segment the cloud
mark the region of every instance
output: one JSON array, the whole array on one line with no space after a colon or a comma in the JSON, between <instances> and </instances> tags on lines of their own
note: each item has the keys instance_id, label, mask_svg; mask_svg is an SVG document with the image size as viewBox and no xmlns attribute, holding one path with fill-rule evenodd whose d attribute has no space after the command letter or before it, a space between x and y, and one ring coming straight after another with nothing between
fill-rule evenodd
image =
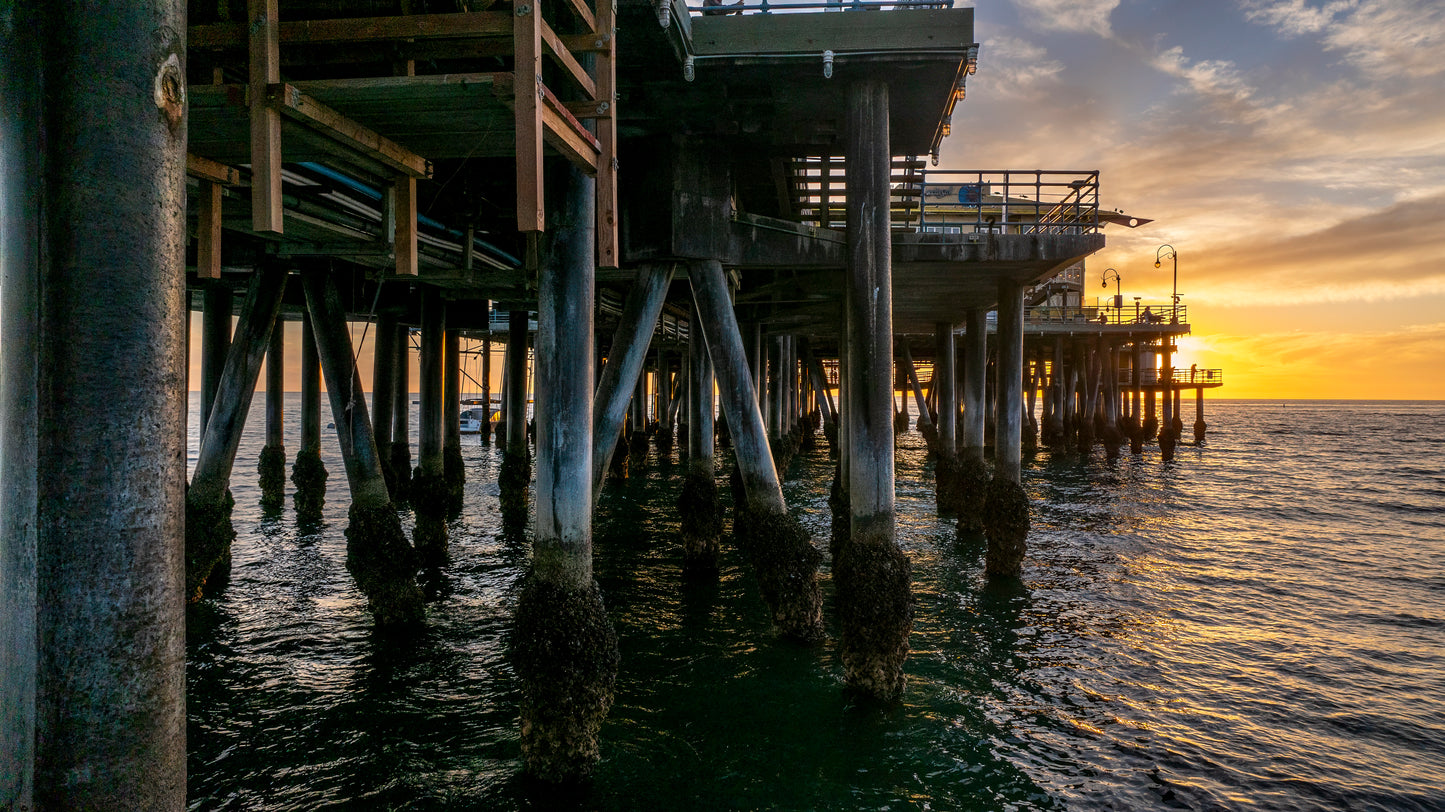
<instances>
[{"instance_id":1,"label":"cloud","mask_svg":"<svg viewBox=\"0 0 1445 812\"><path fill-rule=\"evenodd\" d=\"M1061 62L1049 58L1046 50L1042 47L1008 35L995 35L985 39L981 45L981 53L986 59L988 86L1002 96L1036 100L1050 86L1057 84L1064 67Z\"/></svg>"},{"instance_id":2,"label":"cloud","mask_svg":"<svg viewBox=\"0 0 1445 812\"><path fill-rule=\"evenodd\" d=\"M1233 62L1226 60L1204 60L1192 63L1183 56L1183 48L1176 46L1154 56L1151 62L1161 72L1184 80L1189 90L1200 95L1238 102L1246 102L1255 95L1255 90L1244 78Z\"/></svg>"},{"instance_id":3,"label":"cloud","mask_svg":"<svg viewBox=\"0 0 1445 812\"><path fill-rule=\"evenodd\" d=\"M1020 17L1030 27L1041 30L1093 33L1103 37L1112 37L1110 17L1114 9L1118 7L1120 0L1013 0Z\"/></svg>"},{"instance_id":4,"label":"cloud","mask_svg":"<svg viewBox=\"0 0 1445 812\"><path fill-rule=\"evenodd\" d=\"M1243 0L1246 19L1271 26L1286 36L1319 35L1326 50L1342 53L1347 61L1374 78L1406 77L1419 78L1434 76L1445 70L1445 64L1438 56L1445 45L1445 6L1435 0L1334 0L1315 6L1301 0L1274 2L1267 0Z\"/></svg>"},{"instance_id":5,"label":"cloud","mask_svg":"<svg viewBox=\"0 0 1445 812\"><path fill-rule=\"evenodd\" d=\"M1191 285L1191 298L1223 305L1245 299L1257 302L1376 301L1445 293L1445 270L1435 258L1439 240L1439 224L1445 216L1445 193L1428 199L1398 204L1291 238L1272 239L1267 235L1215 245L1203 244L1191 259L1190 276L1201 281Z\"/></svg>"}]
</instances>

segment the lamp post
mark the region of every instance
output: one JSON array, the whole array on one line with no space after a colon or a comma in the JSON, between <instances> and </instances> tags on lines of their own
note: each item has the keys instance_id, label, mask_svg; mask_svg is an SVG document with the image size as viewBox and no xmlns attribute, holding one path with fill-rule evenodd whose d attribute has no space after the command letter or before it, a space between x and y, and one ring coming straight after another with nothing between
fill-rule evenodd
<instances>
[{"instance_id":1,"label":"lamp post","mask_svg":"<svg viewBox=\"0 0 1445 812\"><path fill-rule=\"evenodd\" d=\"M1116 283L1116 293L1113 299L1113 308L1117 310L1122 310L1123 301L1121 291L1121 277L1118 271L1112 267L1105 270L1102 276L1101 287L1106 288L1111 274L1113 274L1113 278Z\"/></svg>"},{"instance_id":2,"label":"lamp post","mask_svg":"<svg viewBox=\"0 0 1445 812\"><path fill-rule=\"evenodd\" d=\"M1177 321L1177 309L1179 301L1179 294L1177 288L1177 252L1172 245L1166 244L1159 247L1156 252L1156 261L1153 267L1158 268L1162 267L1162 259L1169 258L1173 261L1173 271L1172 302L1171 315L1173 319Z\"/></svg>"}]
</instances>

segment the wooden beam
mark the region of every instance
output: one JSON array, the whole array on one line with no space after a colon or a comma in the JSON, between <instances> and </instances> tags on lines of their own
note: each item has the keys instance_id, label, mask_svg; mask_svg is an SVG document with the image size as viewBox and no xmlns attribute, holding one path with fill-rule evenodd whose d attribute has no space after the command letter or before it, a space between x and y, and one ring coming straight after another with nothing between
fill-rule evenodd
<instances>
[{"instance_id":1,"label":"wooden beam","mask_svg":"<svg viewBox=\"0 0 1445 812\"><path fill-rule=\"evenodd\" d=\"M395 220L394 243L396 264L395 273L402 276L418 276L417 218L418 210L417 202L416 177L407 176L399 177L394 185L395 205Z\"/></svg>"},{"instance_id":2,"label":"wooden beam","mask_svg":"<svg viewBox=\"0 0 1445 812\"><path fill-rule=\"evenodd\" d=\"M566 110L565 106L548 90L543 87L544 103L542 108L545 140L567 158L592 173L596 171L600 147L597 138Z\"/></svg>"},{"instance_id":3,"label":"wooden beam","mask_svg":"<svg viewBox=\"0 0 1445 812\"><path fill-rule=\"evenodd\" d=\"M221 211L223 187L220 183L202 178L200 185L200 192L197 199L199 216L197 238L197 254L196 267L198 277L204 279L220 279L221 272L222 215Z\"/></svg>"},{"instance_id":4,"label":"wooden beam","mask_svg":"<svg viewBox=\"0 0 1445 812\"><path fill-rule=\"evenodd\" d=\"M222 185L238 185L240 181L240 173L238 169L216 161L187 153L187 174L202 181Z\"/></svg>"},{"instance_id":5,"label":"wooden beam","mask_svg":"<svg viewBox=\"0 0 1445 812\"><path fill-rule=\"evenodd\" d=\"M617 268L620 263L617 173L617 121L614 113L616 105L615 10L613 0L601 0L598 4L597 28L599 43L606 42L607 50L596 55L594 70L596 80L598 116L594 125L600 150L597 163L596 201L597 209L597 263L600 268Z\"/></svg>"},{"instance_id":6,"label":"wooden beam","mask_svg":"<svg viewBox=\"0 0 1445 812\"><path fill-rule=\"evenodd\" d=\"M556 62L567 71L570 76L582 89L588 98L597 98L596 84L565 46L557 35L546 21L539 18L539 22L541 29L541 39Z\"/></svg>"},{"instance_id":7,"label":"wooden beam","mask_svg":"<svg viewBox=\"0 0 1445 812\"><path fill-rule=\"evenodd\" d=\"M563 105L573 117L580 120L609 119L613 117L613 107L610 101L600 99L593 101L585 101L563 102Z\"/></svg>"},{"instance_id":8,"label":"wooden beam","mask_svg":"<svg viewBox=\"0 0 1445 812\"><path fill-rule=\"evenodd\" d=\"M252 184L252 231L283 234L281 162L281 124L279 112L268 105L252 104L250 110L250 125ZM249 86L251 99L262 98L270 85L280 81L279 41L277 14L278 0L248 0L249 38Z\"/></svg>"},{"instance_id":9,"label":"wooden beam","mask_svg":"<svg viewBox=\"0 0 1445 812\"><path fill-rule=\"evenodd\" d=\"M514 37L515 69L514 104L516 143L517 213L518 229L523 232L540 232L545 230L543 183L543 139L545 129L541 99L544 90L541 78L542 63L541 18L532 3L519 2L514 4Z\"/></svg>"},{"instance_id":10,"label":"wooden beam","mask_svg":"<svg viewBox=\"0 0 1445 812\"><path fill-rule=\"evenodd\" d=\"M567 4L577 16L583 27L590 31L594 31L599 30L596 20L594 18L592 10L586 4L585 0L567 0ZM599 6L608 3L614 2L614 0L600 0Z\"/></svg>"},{"instance_id":11,"label":"wooden beam","mask_svg":"<svg viewBox=\"0 0 1445 812\"><path fill-rule=\"evenodd\" d=\"M463 13L294 21L282 23L279 30L279 42L289 44L360 42L377 40L467 39L509 36L512 32L511 14L504 12L471 12ZM232 48L244 46L247 41L247 27L237 23L190 26L188 36L188 48Z\"/></svg>"},{"instance_id":12,"label":"wooden beam","mask_svg":"<svg viewBox=\"0 0 1445 812\"><path fill-rule=\"evenodd\" d=\"M268 90L268 106L276 106L290 118L319 131L341 144L396 171L413 178L429 178L432 172L431 164L426 159L335 111L289 84L272 84Z\"/></svg>"}]
</instances>

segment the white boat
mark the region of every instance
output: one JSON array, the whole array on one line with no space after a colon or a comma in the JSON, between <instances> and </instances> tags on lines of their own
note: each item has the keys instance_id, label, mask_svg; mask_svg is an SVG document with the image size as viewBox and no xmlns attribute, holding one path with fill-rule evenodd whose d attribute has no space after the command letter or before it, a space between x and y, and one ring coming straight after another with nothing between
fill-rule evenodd
<instances>
[{"instance_id":1,"label":"white boat","mask_svg":"<svg viewBox=\"0 0 1445 812\"><path fill-rule=\"evenodd\" d=\"M461 434L478 434L489 425L489 407L478 405L462 410L459 417Z\"/></svg>"}]
</instances>

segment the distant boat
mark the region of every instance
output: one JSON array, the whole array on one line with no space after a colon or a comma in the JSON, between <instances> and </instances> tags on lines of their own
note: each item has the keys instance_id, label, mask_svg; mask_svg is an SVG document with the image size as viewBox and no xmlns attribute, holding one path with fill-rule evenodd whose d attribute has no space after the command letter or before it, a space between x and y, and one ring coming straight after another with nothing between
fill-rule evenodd
<instances>
[{"instance_id":1,"label":"distant boat","mask_svg":"<svg viewBox=\"0 0 1445 812\"><path fill-rule=\"evenodd\" d=\"M484 406L477 406L460 411L460 434L479 434L488 424L491 410Z\"/></svg>"}]
</instances>

